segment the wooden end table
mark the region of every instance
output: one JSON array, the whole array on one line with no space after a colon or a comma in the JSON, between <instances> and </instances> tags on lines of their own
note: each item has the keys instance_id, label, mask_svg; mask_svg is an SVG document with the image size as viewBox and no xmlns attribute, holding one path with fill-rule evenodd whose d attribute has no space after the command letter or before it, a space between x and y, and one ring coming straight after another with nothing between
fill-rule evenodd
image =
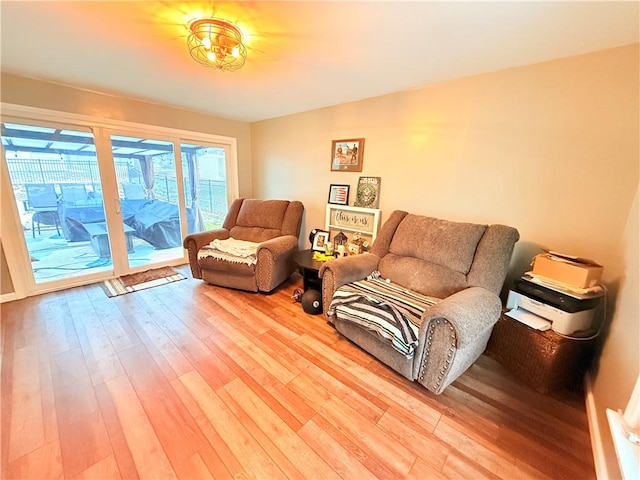
<instances>
[{"instance_id":1,"label":"wooden end table","mask_svg":"<svg viewBox=\"0 0 640 480\"><path fill-rule=\"evenodd\" d=\"M322 292L322 283L318 275L319 270L324 263L313 259L313 251L309 249L296 252L293 256L293 260L299 268L299 270L303 278L303 289L305 292L310 289L314 289Z\"/></svg>"}]
</instances>

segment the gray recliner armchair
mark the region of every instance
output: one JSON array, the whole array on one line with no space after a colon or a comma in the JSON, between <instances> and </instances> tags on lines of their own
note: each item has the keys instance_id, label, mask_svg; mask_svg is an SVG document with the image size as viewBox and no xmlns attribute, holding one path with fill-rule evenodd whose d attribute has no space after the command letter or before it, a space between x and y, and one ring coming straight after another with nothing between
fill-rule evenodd
<instances>
[{"instance_id":1,"label":"gray recliner armchair","mask_svg":"<svg viewBox=\"0 0 640 480\"><path fill-rule=\"evenodd\" d=\"M501 313L500 291L504 282L515 244L519 238L518 230L504 225L485 225L452 222L395 210L382 227L369 253L341 258L325 263L319 271L322 282L323 307L328 319L340 333L407 378L418 382L438 395L471 365L484 351L493 327Z\"/></svg>"},{"instance_id":2,"label":"gray recliner armchair","mask_svg":"<svg viewBox=\"0 0 640 480\"><path fill-rule=\"evenodd\" d=\"M296 269L292 256L298 249L298 241L304 208L300 201L247 199L240 198L235 200L230 207L222 227L218 229L191 234L185 237L183 244L188 253L189 261L193 277L215 285L255 292L270 292L287 279ZM231 261L221 258L199 255L200 251L215 240L225 240L230 238L258 244L255 263L251 264Z\"/></svg>"}]
</instances>

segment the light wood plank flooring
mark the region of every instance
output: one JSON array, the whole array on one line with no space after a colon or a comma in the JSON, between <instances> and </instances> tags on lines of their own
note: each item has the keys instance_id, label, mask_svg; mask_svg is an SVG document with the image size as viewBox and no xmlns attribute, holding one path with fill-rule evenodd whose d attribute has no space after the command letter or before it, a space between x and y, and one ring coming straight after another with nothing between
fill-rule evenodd
<instances>
[{"instance_id":1,"label":"light wood plank flooring","mask_svg":"<svg viewBox=\"0 0 640 480\"><path fill-rule=\"evenodd\" d=\"M272 295L252 294L218 288L192 279L109 299L97 284L2 304L1 478L39 479L176 478L188 479L281 478L331 479L550 478L583 479L595 478L584 403L579 392L546 397L518 383L495 362L484 356L439 397L399 376L343 338L321 316L306 315L290 298L293 288L302 286L298 274Z\"/></svg>"}]
</instances>

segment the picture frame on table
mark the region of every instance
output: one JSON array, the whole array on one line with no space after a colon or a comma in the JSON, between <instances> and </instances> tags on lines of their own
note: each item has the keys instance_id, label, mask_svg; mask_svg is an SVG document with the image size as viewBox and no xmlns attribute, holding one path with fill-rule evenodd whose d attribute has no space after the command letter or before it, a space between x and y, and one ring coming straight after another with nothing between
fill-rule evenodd
<instances>
[{"instance_id":1,"label":"picture frame on table","mask_svg":"<svg viewBox=\"0 0 640 480\"><path fill-rule=\"evenodd\" d=\"M332 204L343 205L348 205L350 185L336 184L330 184L328 203Z\"/></svg>"},{"instance_id":2,"label":"picture frame on table","mask_svg":"<svg viewBox=\"0 0 640 480\"><path fill-rule=\"evenodd\" d=\"M354 138L356 139L332 140L331 161L331 171L361 172L363 165L363 158L365 138Z\"/></svg>"},{"instance_id":3,"label":"picture frame on table","mask_svg":"<svg viewBox=\"0 0 640 480\"><path fill-rule=\"evenodd\" d=\"M329 242L330 234L328 231L318 230L315 235L313 239L312 246L312 251L316 251L325 252L325 245Z\"/></svg>"}]
</instances>

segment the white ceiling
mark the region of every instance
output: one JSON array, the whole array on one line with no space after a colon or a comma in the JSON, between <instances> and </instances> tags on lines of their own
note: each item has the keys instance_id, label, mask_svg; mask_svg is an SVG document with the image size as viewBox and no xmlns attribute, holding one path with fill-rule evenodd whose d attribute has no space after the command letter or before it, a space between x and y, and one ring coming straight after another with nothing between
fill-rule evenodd
<instances>
[{"instance_id":1,"label":"white ceiling","mask_svg":"<svg viewBox=\"0 0 640 480\"><path fill-rule=\"evenodd\" d=\"M315 2L297 1L197 2L6 1L1 2L1 61L2 71L73 85L92 90L160 103L243 121L255 121L419 87L467 76L639 42L639 2L612 2L534 1L530 2L386 1ZM199 65L190 58L186 45L188 21L212 15L232 21L246 34L249 53L245 66L236 72L219 72Z\"/></svg>"}]
</instances>

